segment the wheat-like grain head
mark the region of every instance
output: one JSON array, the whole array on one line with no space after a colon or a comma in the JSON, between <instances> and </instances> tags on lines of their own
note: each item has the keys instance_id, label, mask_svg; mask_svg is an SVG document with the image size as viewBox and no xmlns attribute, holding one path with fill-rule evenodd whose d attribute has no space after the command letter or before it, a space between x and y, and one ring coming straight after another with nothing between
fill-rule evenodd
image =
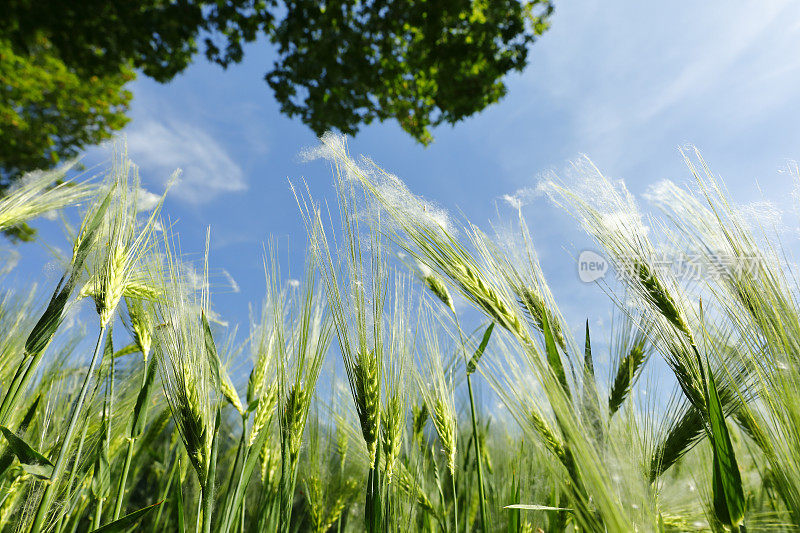
<instances>
[{"instance_id":1,"label":"wheat-like grain head","mask_svg":"<svg viewBox=\"0 0 800 533\"><path fill-rule=\"evenodd\" d=\"M337 196L342 215L342 228L344 255L341 269L339 259L334 259L319 209L304 197L298 197L307 231L311 239L314 256L324 281L328 303L334 322L348 382L361 426L363 437L373 464L376 458L380 431L383 360L385 356L383 316L387 289L387 268L381 233L374 228L366 237L361 232L355 185L347 181L344 175L337 174Z\"/></svg>"},{"instance_id":2,"label":"wheat-like grain head","mask_svg":"<svg viewBox=\"0 0 800 533\"><path fill-rule=\"evenodd\" d=\"M354 397L363 435L371 461L374 462L377 449L377 442L381 419L380 399L381 395L380 364L371 351L358 353L352 368L354 383Z\"/></svg>"},{"instance_id":3,"label":"wheat-like grain head","mask_svg":"<svg viewBox=\"0 0 800 533\"><path fill-rule=\"evenodd\" d=\"M201 306L199 301L193 297L193 292L182 275L183 269L179 257L174 252L174 243L165 235L163 243L165 265L159 282L165 289L164 296L150 305L156 321L153 349L161 370L164 392L191 462L201 483L205 482L210 460L214 426L214 418L212 375L209 358L204 341L205 336L201 318Z\"/></svg>"},{"instance_id":4,"label":"wheat-like grain head","mask_svg":"<svg viewBox=\"0 0 800 533\"><path fill-rule=\"evenodd\" d=\"M49 213L80 202L94 195L97 190L97 185L88 181L82 183L71 179L65 179L66 175L78 161L71 161L54 170L44 171L36 171L28 173L15 183L0 201L0 230L11 228L33 218Z\"/></svg>"},{"instance_id":5,"label":"wheat-like grain head","mask_svg":"<svg viewBox=\"0 0 800 533\"><path fill-rule=\"evenodd\" d=\"M387 481L391 483L396 462L401 451L406 423L408 393L406 380L409 365L413 357L413 347L410 330L411 294L408 288L408 279L398 274L394 283L394 297L389 344L389 357L384 360L385 387L382 432L383 438L382 445Z\"/></svg>"},{"instance_id":6,"label":"wheat-like grain head","mask_svg":"<svg viewBox=\"0 0 800 533\"><path fill-rule=\"evenodd\" d=\"M277 405L278 395L277 383L267 388L258 401L248 442L248 446L252 446L260 432L270 424Z\"/></svg>"},{"instance_id":7,"label":"wheat-like grain head","mask_svg":"<svg viewBox=\"0 0 800 533\"><path fill-rule=\"evenodd\" d=\"M107 325L113 317L118 303L125 296L143 299L157 299L161 288L153 284L154 277L148 274L142 260L151 250L159 212L164 200L163 195L144 223L139 218L140 181L138 172L124 150L115 156L107 186L111 188L111 207L104 218L90 265L89 279L81 292L81 296L90 296L94 299L102 326Z\"/></svg>"},{"instance_id":8,"label":"wheat-like grain head","mask_svg":"<svg viewBox=\"0 0 800 533\"><path fill-rule=\"evenodd\" d=\"M274 363L275 351L275 337L274 320L268 300L263 303L260 319L256 320L251 318L250 350L254 360L254 364L248 380L247 395L247 403L251 404L260 398L269 384L273 382L274 374L268 377L268 371Z\"/></svg>"},{"instance_id":9,"label":"wheat-like grain head","mask_svg":"<svg viewBox=\"0 0 800 533\"><path fill-rule=\"evenodd\" d=\"M446 372L443 361L444 355L440 347L438 335L434 328L432 321L428 319L423 323L424 351L422 358L421 367L415 374L418 388L425 401L429 414L440 440L451 474L455 474L457 445L457 415L455 407L452 367Z\"/></svg>"},{"instance_id":10,"label":"wheat-like grain head","mask_svg":"<svg viewBox=\"0 0 800 533\"><path fill-rule=\"evenodd\" d=\"M152 340L154 326L153 321L153 317L144 304L143 299L131 297L126 297L125 300L127 313L125 323L143 357L145 364L147 363L152 345Z\"/></svg>"},{"instance_id":11,"label":"wheat-like grain head","mask_svg":"<svg viewBox=\"0 0 800 533\"><path fill-rule=\"evenodd\" d=\"M307 267L303 285L287 290L282 288L274 248L271 253L271 268L267 268L270 306L273 311L275 341L278 371L278 406L281 437L284 446L290 454L292 468L296 467L306 423L323 361L329 347L332 324L323 302L316 293L315 273L312 267Z\"/></svg>"}]
</instances>

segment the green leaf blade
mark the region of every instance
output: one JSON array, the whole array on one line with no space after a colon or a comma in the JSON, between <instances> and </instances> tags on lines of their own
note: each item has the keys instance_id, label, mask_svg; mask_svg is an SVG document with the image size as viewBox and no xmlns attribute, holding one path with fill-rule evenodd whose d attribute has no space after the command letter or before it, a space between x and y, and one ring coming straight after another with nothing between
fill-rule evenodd
<instances>
[{"instance_id":1,"label":"green leaf blade","mask_svg":"<svg viewBox=\"0 0 800 533\"><path fill-rule=\"evenodd\" d=\"M546 313L542 313L542 327L545 343L546 352L548 363L555 376L561 385L567 398L571 400L571 395L562 361L557 347L555 342L555 338Z\"/></svg>"},{"instance_id":2,"label":"green leaf blade","mask_svg":"<svg viewBox=\"0 0 800 533\"><path fill-rule=\"evenodd\" d=\"M478 363L484 352L488 344L492 334L495 323L492 321L485 331L482 340L469 362L468 362L466 370L467 374L472 374L476 371Z\"/></svg>"},{"instance_id":3,"label":"green leaf blade","mask_svg":"<svg viewBox=\"0 0 800 533\"><path fill-rule=\"evenodd\" d=\"M145 515L163 503L159 502L128 514L119 519L94 530L90 533L122 533L134 525Z\"/></svg>"},{"instance_id":4,"label":"green leaf blade","mask_svg":"<svg viewBox=\"0 0 800 533\"><path fill-rule=\"evenodd\" d=\"M53 465L49 460L29 445L5 426L0 426L0 429L8 442L11 450L18 459L24 465L32 465L42 467L52 467Z\"/></svg>"},{"instance_id":5,"label":"green leaf blade","mask_svg":"<svg viewBox=\"0 0 800 533\"><path fill-rule=\"evenodd\" d=\"M708 413L711 430L711 437L713 449L713 500L715 512L719 520L728 526L737 526L742 522L745 512L745 500L740 472L727 425L713 374L709 369L707 381Z\"/></svg>"}]
</instances>

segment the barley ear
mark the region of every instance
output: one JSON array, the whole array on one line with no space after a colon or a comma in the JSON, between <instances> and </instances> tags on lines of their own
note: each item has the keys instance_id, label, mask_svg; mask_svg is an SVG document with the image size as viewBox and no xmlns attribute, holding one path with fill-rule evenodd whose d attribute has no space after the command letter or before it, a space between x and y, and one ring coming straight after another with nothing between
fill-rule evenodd
<instances>
[{"instance_id":1,"label":"barley ear","mask_svg":"<svg viewBox=\"0 0 800 533\"><path fill-rule=\"evenodd\" d=\"M202 311L201 316L204 334L204 340L206 349L210 362L210 367L215 380L222 394L231 405L239 412L240 416L244 416L246 411L236 390L232 382L219 357L208 320L204 311Z\"/></svg>"},{"instance_id":2,"label":"barley ear","mask_svg":"<svg viewBox=\"0 0 800 533\"><path fill-rule=\"evenodd\" d=\"M370 352L366 352L359 357L354 366L355 385L357 409L363 436L366 442L371 464L375 462L377 447L378 433L380 429L380 376L377 362Z\"/></svg>"}]
</instances>

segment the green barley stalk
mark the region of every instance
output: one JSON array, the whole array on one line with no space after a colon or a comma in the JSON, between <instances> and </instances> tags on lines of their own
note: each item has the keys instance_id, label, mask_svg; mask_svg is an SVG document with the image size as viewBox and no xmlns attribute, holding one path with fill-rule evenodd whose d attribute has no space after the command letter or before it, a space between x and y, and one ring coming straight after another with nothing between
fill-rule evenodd
<instances>
[{"instance_id":1,"label":"green barley stalk","mask_svg":"<svg viewBox=\"0 0 800 533\"><path fill-rule=\"evenodd\" d=\"M384 462L387 484L391 484L395 467L401 451L406 423L407 401L406 379L408 374L408 365L413 348L412 340L410 336L411 297L406 278L397 275L394 282L394 296L389 335L389 355L384 362L384 407L382 417L383 422L382 429Z\"/></svg>"},{"instance_id":2,"label":"green barley stalk","mask_svg":"<svg viewBox=\"0 0 800 533\"><path fill-rule=\"evenodd\" d=\"M175 241L165 234L163 241L163 267L158 271L161 276L158 285L164 287L164 296L152 305L156 326L153 339L153 350L161 372L163 389L177 430L201 487L201 497L197 502L203 518L202 524L206 529L211 527L211 508L213 504L213 477L215 464L213 464L215 427L218 421L214 406L213 390L217 385L212 368L212 357L204 340L206 335L202 315L208 307L207 278L207 252L204 264L202 290L198 299L194 287L183 277L186 270L175 250Z\"/></svg>"},{"instance_id":3,"label":"green barley stalk","mask_svg":"<svg viewBox=\"0 0 800 533\"><path fill-rule=\"evenodd\" d=\"M114 208L103 218L93 259L90 263L90 279L85 288L94 299L99 317L100 327L97 344L80 392L73 408L54 468L35 516L32 528L32 533L39 533L44 524L61 478L72 443L73 434L95 366L98 360L105 335L120 300L131 287L137 287L134 296L141 297L140 288L146 287L147 295L156 296L158 291L141 280L139 271L141 258L149 250L158 212L154 210L143 226L139 225L137 204L139 185L138 174L126 154L122 153L116 158L111 177L111 196Z\"/></svg>"},{"instance_id":4,"label":"green barley stalk","mask_svg":"<svg viewBox=\"0 0 800 533\"><path fill-rule=\"evenodd\" d=\"M381 213L387 213L392 223L392 238L412 257L421 261L446 278L470 301L480 310L517 338L521 346L535 366L537 376L557 417L561 429L568 437L569 444L565 467L574 476L580 474L580 480L573 478L574 484L571 493L579 509L575 512L582 525L598 524L596 513L588 509L587 480L591 485L592 507L603 513L604 527L626 529L633 527L631 510L624 508L607 487L608 474L603 463L597 456L594 441L587 438L570 399L563 369L557 349L547 349L545 366L540 363L542 354L526 325L521 319L506 284L505 276L498 274L498 261L478 262L457 239L446 214L435 206L413 195L398 178L382 170L367 159L359 163L349 157L344 139L331 133L322 137L322 145L313 155L321 155L334 163L339 183L359 184L368 196L379 204ZM472 242L485 255L487 248L482 245L483 235L471 225L468 231ZM580 460L580 469L575 468L575 460Z\"/></svg>"},{"instance_id":5,"label":"green barley stalk","mask_svg":"<svg viewBox=\"0 0 800 533\"><path fill-rule=\"evenodd\" d=\"M292 507L296 483L300 451L308 415L322 364L330 343L332 325L319 298L315 296L315 272L313 268L307 268L304 287L288 294L279 288L280 278L274 251L271 255L271 274L268 281L271 306L275 320L274 327L278 367L278 404L281 450L280 511L279 530L290 532ZM287 317L291 326L285 323Z\"/></svg>"},{"instance_id":6,"label":"green barley stalk","mask_svg":"<svg viewBox=\"0 0 800 533\"><path fill-rule=\"evenodd\" d=\"M102 525L102 519L104 504L110 494L111 474L110 460L111 422L113 414L113 406L115 367L113 352L112 330L109 330L104 349L103 360L107 362L109 368L105 377L106 386L101 425L101 438L94 467L91 491L96 501L94 518L92 528L96 529Z\"/></svg>"},{"instance_id":7,"label":"green barley stalk","mask_svg":"<svg viewBox=\"0 0 800 533\"><path fill-rule=\"evenodd\" d=\"M488 526L488 515L486 509L486 503L485 486L483 470L483 451L478 434L477 420L471 376L475 370L479 359L488 342L494 322L490 324L483 342L471 358L467 353L463 334L453 302L452 297L444 282L423 263L418 262L418 270L425 285L437 299L441 301L452 313L460 336L462 349L464 356L466 377L470 404L470 412L473 432L472 436L476 452L476 460L478 479L479 506L481 518L481 527L484 532Z\"/></svg>"},{"instance_id":8,"label":"green barley stalk","mask_svg":"<svg viewBox=\"0 0 800 533\"><path fill-rule=\"evenodd\" d=\"M628 396L632 388L636 383L653 349L653 345L649 341L651 325L642 315L636 316L623 312L622 318L623 322L617 333L613 352L617 358L616 364L608 399L608 408L610 417L616 413Z\"/></svg>"},{"instance_id":9,"label":"green barley stalk","mask_svg":"<svg viewBox=\"0 0 800 533\"><path fill-rule=\"evenodd\" d=\"M368 475L365 514L367 531L373 533L382 529L382 508L381 493L385 484L380 467L381 398L384 349L383 315L387 289L387 269L382 240L378 231L373 231L369 238L369 273L365 265L367 259L362 248L362 241L355 189L339 174L337 184L337 196L342 216L342 231L344 240L345 270L340 272L333 257L318 208L311 205L310 200L296 195L313 248L315 258L325 284L327 298L335 326L345 369L369 458L370 469Z\"/></svg>"},{"instance_id":10,"label":"green barley stalk","mask_svg":"<svg viewBox=\"0 0 800 533\"><path fill-rule=\"evenodd\" d=\"M253 462L252 457L257 457L269 444L267 439L262 446L259 439L269 432L278 400L278 385L275 376L271 371L276 352L276 330L269 297L264 302L260 319L258 322L251 316L250 346L255 362L249 377L246 397L247 407L242 419L242 432L228 483L228 488L222 510L222 521L218 529L225 530L230 528L237 508L241 508L241 514L244 514L244 493L253 470L247 466ZM251 428L247 435L247 421L251 411L255 411Z\"/></svg>"},{"instance_id":11,"label":"green barley stalk","mask_svg":"<svg viewBox=\"0 0 800 533\"><path fill-rule=\"evenodd\" d=\"M797 287L797 280L781 266L786 259L779 240L776 245L766 234L778 232L768 224L748 224L741 209L731 201L722 183L714 175L696 150L692 157L684 151L684 158L697 186L696 194L669 182L660 183L650 198L668 217L681 237L690 243L690 250L698 250L707 265L716 265L719 257L730 259L729 267L717 270L721 275L709 283L712 292L721 303L730 321L739 333L742 355L753 368L757 379L752 385L760 393L760 407L755 409L745 405L736 413L740 424L763 450L777 481L776 486L795 525L800 525L800 486L794 481L800 477L800 456L796 453L798 441L794 413L797 409L793 401L798 375L795 355L800 345L800 315L790 286ZM797 184L798 176L795 167L794 178Z\"/></svg>"},{"instance_id":12,"label":"green barley stalk","mask_svg":"<svg viewBox=\"0 0 800 533\"><path fill-rule=\"evenodd\" d=\"M401 504L396 490L391 490L397 485L393 483L395 471L405 440L406 419L408 407L407 377L414 347L411 335L411 295L407 278L399 274L394 278L393 305L389 323L388 357L384 358L383 377L384 375L383 407L381 418L381 442L386 489L384 510L385 524L396 524L400 520Z\"/></svg>"},{"instance_id":13,"label":"green barley stalk","mask_svg":"<svg viewBox=\"0 0 800 533\"><path fill-rule=\"evenodd\" d=\"M100 330L95 348L87 373L72 411L64 438L51 475L48 481L33 522L31 533L38 533L43 528L59 482L66 466L67 450L70 446L80 410L83 405L88 390L89 380L99 359L106 333L106 327L102 326Z\"/></svg>"},{"instance_id":14,"label":"green barley stalk","mask_svg":"<svg viewBox=\"0 0 800 533\"><path fill-rule=\"evenodd\" d=\"M86 259L93 247L106 215L107 210L114 196L114 183L112 182L108 191L97 198L83 218L80 231L75 241L70 265L56 287L46 309L34 326L25 342L23 358L7 389L0 408L0 423L8 425L9 419L25 392L42 359L44 352L55 334L63 319L68 301L81 279Z\"/></svg>"},{"instance_id":15,"label":"green barley stalk","mask_svg":"<svg viewBox=\"0 0 800 533\"><path fill-rule=\"evenodd\" d=\"M739 470L733 450L713 375L705 370L709 361L703 361L694 335L689 325L677 283L664 273L657 272L651 263L654 252L633 197L621 183L615 187L592 164L578 189L570 189L550 181L545 186L556 201L577 213L584 226L605 249L625 276L627 284L655 314L672 326L688 345L691 356L672 362L677 367L676 376L687 397L704 415L707 435L712 444L714 452L713 469L715 509L718 518L736 529L743 516L742 490ZM662 338L669 338L669 332L661 332ZM697 390L701 392L702 401L698 401Z\"/></svg>"},{"instance_id":16,"label":"green barley stalk","mask_svg":"<svg viewBox=\"0 0 800 533\"><path fill-rule=\"evenodd\" d=\"M489 523L486 508L486 500L483 467L483 448L479 439L475 403L471 377L475 371L478 363L488 343L494 325L492 321L484 334L483 339L474 354L470 357L467 351L463 333L459 323L458 316L452 303L452 299L444 283L431 272L425 278L426 284L434 295L447 307L451 310L459 336L465 364L465 371L468 389L472 427L472 437L476 452L476 459L478 483L479 506L481 518L481 529L486 532Z\"/></svg>"},{"instance_id":17,"label":"green barley stalk","mask_svg":"<svg viewBox=\"0 0 800 533\"><path fill-rule=\"evenodd\" d=\"M148 361L152 344L153 328L153 316L146 308L141 300L129 297L125 299L128 319L127 326L133 337L135 343L142 355L143 364L142 379L133 412L128 425L126 452L123 462L122 472L118 482L113 515L113 520L119 519L122 511L128 477L137 439L141 436L145 426L157 367L156 360Z\"/></svg>"},{"instance_id":18,"label":"green barley stalk","mask_svg":"<svg viewBox=\"0 0 800 533\"><path fill-rule=\"evenodd\" d=\"M433 323L429 319L423 323L424 351L422 366L415 374L418 389L425 401L435 429L441 443L450 476L453 490L454 520L454 529L458 531L458 495L456 491L456 461L458 432L457 427L457 415L454 400L454 381L451 369L446 372L443 363L444 355L440 347L439 342Z\"/></svg>"}]
</instances>

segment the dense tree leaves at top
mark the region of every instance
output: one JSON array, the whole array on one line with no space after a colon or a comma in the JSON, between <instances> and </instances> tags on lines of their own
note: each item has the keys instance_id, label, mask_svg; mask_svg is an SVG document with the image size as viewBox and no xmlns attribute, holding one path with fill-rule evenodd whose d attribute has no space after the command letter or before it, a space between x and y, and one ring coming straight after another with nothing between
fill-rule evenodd
<instances>
[{"instance_id":1,"label":"dense tree leaves at top","mask_svg":"<svg viewBox=\"0 0 800 533\"><path fill-rule=\"evenodd\" d=\"M16 53L25 53L43 34L51 43L56 54L69 67L95 76L114 74L128 62L148 76L163 83L187 67L201 45L207 58L223 66L242 60L244 44L265 33L278 46L279 56L266 78L286 114L299 117L317 133L333 127L352 135L362 123L395 118L418 141L429 142L429 126L456 122L499 100L505 94L504 74L526 66L528 45L546 29L552 6L548 0L330 0L218 0L7 0L0 21L0 34L10 39Z\"/></svg>"},{"instance_id":2,"label":"dense tree leaves at top","mask_svg":"<svg viewBox=\"0 0 800 533\"><path fill-rule=\"evenodd\" d=\"M2 139L0 146L0 187L5 188L16 174L29 169L46 168L56 163L61 159L75 156L82 146L99 143L110 135L110 131L122 128L129 121L125 115L132 94L122 87L135 76L130 69L117 67L116 72L85 77L66 67L64 63L51 53L51 47L47 40L41 38L28 55L17 55L6 41L0 40L0 124Z\"/></svg>"},{"instance_id":3,"label":"dense tree leaves at top","mask_svg":"<svg viewBox=\"0 0 800 533\"><path fill-rule=\"evenodd\" d=\"M48 166L110 136L127 122L124 114L131 97L123 87L135 70L164 83L186 68L201 50L208 60L225 67L244 58L243 45L265 35L278 48L275 63L265 77L286 115L297 116L317 134L332 128L354 135L362 124L394 119L421 144L432 141L430 127L444 123L454 124L502 98L506 91L503 79L508 72L525 68L529 44L546 29L553 5L547 0L150 0L4 0L0 26L0 193L24 171Z\"/></svg>"},{"instance_id":4,"label":"dense tree leaves at top","mask_svg":"<svg viewBox=\"0 0 800 533\"><path fill-rule=\"evenodd\" d=\"M499 100L507 92L502 77L511 70L520 70L526 65L528 45L545 30L551 7L549 3L536 1L522 3L517 0L442 0L425 2L412 0L332 1L299 0L286 2L288 13L273 31L273 41L278 44L280 55L273 69L266 77L285 113L298 116L318 134L333 126L346 133L355 133L361 123L396 118L404 130L424 144L431 140L429 127L442 123L454 123Z\"/></svg>"},{"instance_id":5,"label":"dense tree leaves at top","mask_svg":"<svg viewBox=\"0 0 800 533\"><path fill-rule=\"evenodd\" d=\"M70 67L95 74L116 72L121 64L130 63L146 75L160 82L168 81L188 66L198 51L197 41L201 37L205 42L205 53L209 59L224 66L242 59L242 44L255 40L261 31L269 31L274 21L272 13L279 6L275 0L223 0L219 1L193 0L4 0L4 14L0 19L0 34L9 38L18 52L23 51L42 34L49 39L60 58ZM214 42L224 41L224 49Z\"/></svg>"},{"instance_id":6,"label":"dense tree leaves at top","mask_svg":"<svg viewBox=\"0 0 800 533\"><path fill-rule=\"evenodd\" d=\"M52 44L40 35L35 42L29 43L27 54L16 54L8 40L0 39L0 193L4 192L26 171L49 168L65 158L75 157L85 146L96 144L110 137L113 131L121 129L128 121L126 113L132 94L123 88L135 75L130 68L118 65L99 75L86 75L68 67L53 53ZM35 232L24 224L4 232L13 239L30 240Z\"/></svg>"}]
</instances>

